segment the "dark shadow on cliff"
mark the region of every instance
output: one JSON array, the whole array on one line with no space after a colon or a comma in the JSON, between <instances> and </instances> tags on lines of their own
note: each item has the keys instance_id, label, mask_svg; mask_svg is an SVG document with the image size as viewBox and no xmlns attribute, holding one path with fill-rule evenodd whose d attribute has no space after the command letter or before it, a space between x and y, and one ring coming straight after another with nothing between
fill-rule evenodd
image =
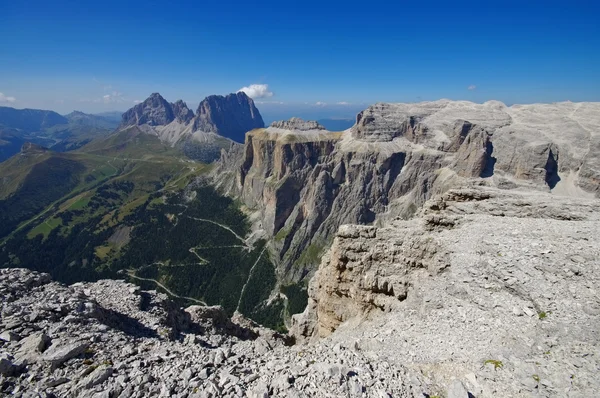
<instances>
[{"instance_id":1,"label":"dark shadow on cliff","mask_svg":"<svg viewBox=\"0 0 600 398\"><path fill-rule=\"evenodd\" d=\"M561 179L558 173L558 155L555 156L551 148L548 154L548 158L545 167L546 172L545 177L545 181L549 188L553 189Z\"/></svg>"},{"instance_id":2,"label":"dark shadow on cliff","mask_svg":"<svg viewBox=\"0 0 600 398\"><path fill-rule=\"evenodd\" d=\"M480 177L485 178L490 177L494 175L494 170L497 159L491 155L494 150L493 143L488 140L486 144L486 160L484 169L481 173Z\"/></svg>"}]
</instances>

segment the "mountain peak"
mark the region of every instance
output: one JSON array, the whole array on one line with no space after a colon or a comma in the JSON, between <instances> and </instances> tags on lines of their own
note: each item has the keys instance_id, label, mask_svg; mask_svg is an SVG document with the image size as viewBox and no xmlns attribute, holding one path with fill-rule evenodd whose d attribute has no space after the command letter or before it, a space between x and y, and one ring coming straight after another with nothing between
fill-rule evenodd
<instances>
[{"instance_id":1,"label":"mountain peak","mask_svg":"<svg viewBox=\"0 0 600 398\"><path fill-rule=\"evenodd\" d=\"M194 117L193 111L189 109L184 101L180 99L175 102L171 104L173 114L177 120L181 123L186 124L190 122Z\"/></svg>"},{"instance_id":2,"label":"mountain peak","mask_svg":"<svg viewBox=\"0 0 600 398\"><path fill-rule=\"evenodd\" d=\"M231 139L239 142L243 142L245 137L245 133L255 128L260 128L264 127L264 122L252 99L242 92L228 94L227 96L213 95L207 97L199 104L194 122L193 130L220 134Z\"/></svg>"},{"instance_id":3,"label":"mountain peak","mask_svg":"<svg viewBox=\"0 0 600 398\"><path fill-rule=\"evenodd\" d=\"M164 125L168 124L174 120L175 118L172 106L158 93L153 93L143 102L136 105L123 114L121 126L124 127L134 125L141 125L146 124L151 126Z\"/></svg>"}]
</instances>

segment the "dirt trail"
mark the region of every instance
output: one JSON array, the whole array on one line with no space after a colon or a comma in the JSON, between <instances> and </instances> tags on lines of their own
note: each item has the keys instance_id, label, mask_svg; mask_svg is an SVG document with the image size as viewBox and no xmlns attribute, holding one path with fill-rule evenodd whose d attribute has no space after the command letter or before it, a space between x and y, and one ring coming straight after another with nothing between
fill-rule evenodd
<instances>
[{"instance_id":1,"label":"dirt trail","mask_svg":"<svg viewBox=\"0 0 600 398\"><path fill-rule=\"evenodd\" d=\"M204 302L200 300L194 298L182 296L177 295L168 288L158 281L157 281L153 279L140 277L135 275L133 271L128 270L126 272L129 277L140 280L145 281L153 282L164 290L170 295L177 298L192 301L201 305L206 306L208 305Z\"/></svg>"},{"instance_id":2,"label":"dirt trail","mask_svg":"<svg viewBox=\"0 0 600 398\"><path fill-rule=\"evenodd\" d=\"M239 241L243 243L245 248L250 251L254 248L250 245L248 243L244 238L239 235L229 227L212 220L194 217L188 216L185 217L198 221L211 223L220 227L227 230L233 234Z\"/></svg>"}]
</instances>

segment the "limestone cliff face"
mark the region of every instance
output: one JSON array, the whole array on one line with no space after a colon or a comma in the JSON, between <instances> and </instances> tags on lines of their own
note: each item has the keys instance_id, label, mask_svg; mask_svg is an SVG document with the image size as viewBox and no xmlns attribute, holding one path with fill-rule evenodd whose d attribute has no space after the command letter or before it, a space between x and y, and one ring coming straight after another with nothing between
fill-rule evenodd
<instances>
[{"instance_id":1,"label":"limestone cliff face","mask_svg":"<svg viewBox=\"0 0 600 398\"><path fill-rule=\"evenodd\" d=\"M216 180L260 215L256 226L272 238L272 248L280 265L280 276L285 280L298 280L314 272L322 254L340 225L380 223L387 219L411 217L426 200L472 178L483 184L505 188L528 187L562 194L584 196L600 192L600 138L600 104L575 104L571 103L506 106L496 101L480 104L442 100L417 104L376 104L360 113L354 126L345 132L329 132L317 124L296 119L273 123L270 128L253 130L247 134L244 148L225 155L217 170Z\"/></svg>"},{"instance_id":2,"label":"limestone cliff face","mask_svg":"<svg viewBox=\"0 0 600 398\"><path fill-rule=\"evenodd\" d=\"M329 250L309 286L309 304L303 314L293 315L291 333L300 341L325 341L332 345L350 344L356 351L375 350L377 360L401 363L429 374L452 374L458 379L469 380L469 389L476 397L513 396L563 396L565 391L579 391L583 396L594 395L589 386L597 373L598 331L600 324L600 302L595 288L600 280L600 250L594 239L600 226L600 201L596 198L576 198L527 189L509 190L479 186L480 181L473 180L471 185L452 189L428 201L413 219L393 221L382 227L349 225L341 226ZM573 373L586 380L574 383Z\"/></svg>"},{"instance_id":3,"label":"limestone cliff face","mask_svg":"<svg viewBox=\"0 0 600 398\"><path fill-rule=\"evenodd\" d=\"M363 319L371 313L407 310L404 300L411 299L422 286L443 278L442 273L459 273L470 269L472 274L483 275L490 282L499 278L500 267L495 262L507 267L506 274L513 274L515 252L520 252L521 271L529 276L515 279L498 287L523 299L529 299L536 313L551 305L542 303L550 297L540 286L548 282L543 277L536 282L533 278L535 266L539 260L536 246L557 244L562 231L572 232L579 229L590 231L598 227L600 203L597 199L576 199L565 197L554 197L547 193L521 191L517 193L491 188L474 186L449 190L427 202L415 218L407 221L396 220L383 227L346 225L340 227L330 249L322 259L320 266L310 285L308 306L303 314L294 316L292 331L298 338L328 336L343 323L355 319ZM553 273L568 264L563 257L568 253L574 254L578 251L564 248L543 257L548 261L544 272ZM526 236L516 232L531 224L538 227L546 222L552 228L531 230ZM591 245L583 253L592 262ZM482 262L480 257L497 257L491 262ZM500 229L494 232L484 232L494 228L496 222ZM443 290L454 291L445 288L435 294L441 296ZM561 278L548 277L555 283ZM552 289L566 288L556 284ZM493 249L499 244L503 249ZM503 230L499 224L508 226ZM515 239L522 240L518 245Z\"/></svg>"},{"instance_id":4,"label":"limestone cliff face","mask_svg":"<svg viewBox=\"0 0 600 398\"><path fill-rule=\"evenodd\" d=\"M442 191L435 183L438 176L445 174L441 169L448 163L442 153L414 150L408 145L399 147L393 151L355 147L344 149L344 134L321 131L317 134L271 129L254 130L247 134L241 161L234 166L238 168L234 190L249 208L259 212L262 223L259 227L272 237L272 251L278 256L280 276L285 280L296 281L312 274L339 225L347 223L369 224L375 222L377 213L385 212L391 200L410 194L412 206L403 208L408 213L414 211L417 205L429 197L429 192ZM217 174L222 181L225 174L223 169L218 169ZM229 159L222 162L231 162L231 153Z\"/></svg>"}]
</instances>

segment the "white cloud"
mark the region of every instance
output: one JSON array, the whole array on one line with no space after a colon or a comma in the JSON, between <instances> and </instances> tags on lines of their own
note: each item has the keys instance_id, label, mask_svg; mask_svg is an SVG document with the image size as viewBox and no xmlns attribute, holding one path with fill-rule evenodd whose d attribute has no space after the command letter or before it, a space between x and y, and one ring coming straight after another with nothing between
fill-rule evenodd
<instances>
[{"instance_id":1,"label":"white cloud","mask_svg":"<svg viewBox=\"0 0 600 398\"><path fill-rule=\"evenodd\" d=\"M138 104L144 101L140 100L134 100L133 102L134 104Z\"/></svg>"},{"instance_id":2,"label":"white cloud","mask_svg":"<svg viewBox=\"0 0 600 398\"><path fill-rule=\"evenodd\" d=\"M255 101L256 104L264 104L279 105L283 105L286 103L279 101Z\"/></svg>"},{"instance_id":3,"label":"white cloud","mask_svg":"<svg viewBox=\"0 0 600 398\"><path fill-rule=\"evenodd\" d=\"M0 93L0 103L12 103L16 102L16 98L11 96L7 96L1 92Z\"/></svg>"},{"instance_id":4,"label":"white cloud","mask_svg":"<svg viewBox=\"0 0 600 398\"><path fill-rule=\"evenodd\" d=\"M348 102L342 101L343 102L338 102L335 104L345 106L350 105L352 105Z\"/></svg>"},{"instance_id":5,"label":"white cloud","mask_svg":"<svg viewBox=\"0 0 600 398\"><path fill-rule=\"evenodd\" d=\"M122 94L122 93L115 91L114 91L110 94L106 94L102 96L101 102L104 102L105 104L116 103L121 103L125 101L125 99Z\"/></svg>"},{"instance_id":6,"label":"white cloud","mask_svg":"<svg viewBox=\"0 0 600 398\"><path fill-rule=\"evenodd\" d=\"M322 107L327 106L327 103L319 101L315 103L316 106L320 106Z\"/></svg>"},{"instance_id":7,"label":"white cloud","mask_svg":"<svg viewBox=\"0 0 600 398\"><path fill-rule=\"evenodd\" d=\"M268 84L253 84L247 87L243 87L237 92L243 92L251 98L255 99L256 98L266 98L271 97L275 94L268 89Z\"/></svg>"},{"instance_id":8,"label":"white cloud","mask_svg":"<svg viewBox=\"0 0 600 398\"><path fill-rule=\"evenodd\" d=\"M475 85L470 85L466 88L471 91L476 90L477 86Z\"/></svg>"}]
</instances>

